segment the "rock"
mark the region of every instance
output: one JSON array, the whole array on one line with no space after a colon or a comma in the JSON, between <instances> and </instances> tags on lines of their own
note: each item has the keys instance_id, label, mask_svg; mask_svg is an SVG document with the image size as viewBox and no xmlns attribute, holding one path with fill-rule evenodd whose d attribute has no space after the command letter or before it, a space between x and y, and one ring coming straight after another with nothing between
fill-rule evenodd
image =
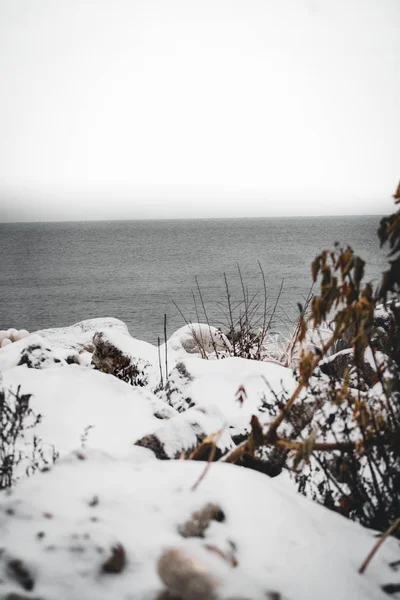
<instances>
[{"instance_id":1,"label":"rock","mask_svg":"<svg viewBox=\"0 0 400 600\"><path fill-rule=\"evenodd\" d=\"M111 551L111 555L102 566L102 572L110 574L118 574L122 572L126 565L126 553L124 547L120 544L115 545Z\"/></svg>"},{"instance_id":2,"label":"rock","mask_svg":"<svg viewBox=\"0 0 400 600\"><path fill-rule=\"evenodd\" d=\"M206 437L219 431L223 426L223 421L218 419L216 416L208 414L205 411L192 408L185 412L177 415L168 420L153 432L136 441L135 445L147 448L151 450L155 453L156 457L163 460L177 458L191 451L204 441ZM228 433L223 432L220 437L216 440L217 448L217 457L228 450L234 447L233 441Z\"/></svg>"},{"instance_id":3,"label":"rock","mask_svg":"<svg viewBox=\"0 0 400 600\"><path fill-rule=\"evenodd\" d=\"M22 339L28 336L29 334L29 332L27 330L23 329L21 330L19 330L17 334L17 339Z\"/></svg>"},{"instance_id":4,"label":"rock","mask_svg":"<svg viewBox=\"0 0 400 600\"><path fill-rule=\"evenodd\" d=\"M4 600L43 600L42 598L29 596L18 594L20 593L8 593L4 598Z\"/></svg>"},{"instance_id":5,"label":"rock","mask_svg":"<svg viewBox=\"0 0 400 600\"><path fill-rule=\"evenodd\" d=\"M195 405L189 395L186 393L186 389L189 383L193 381L193 378L187 369L186 365L180 360L171 371L169 374L168 380L163 390L159 392L159 396L178 412L183 412Z\"/></svg>"},{"instance_id":6,"label":"rock","mask_svg":"<svg viewBox=\"0 0 400 600\"><path fill-rule=\"evenodd\" d=\"M56 356L52 350L40 344L33 343L28 346L22 351L20 359L17 366L25 365L29 368L33 368L37 369L58 366L64 366L67 362Z\"/></svg>"},{"instance_id":7,"label":"rock","mask_svg":"<svg viewBox=\"0 0 400 600\"><path fill-rule=\"evenodd\" d=\"M231 350L231 345L227 337L218 329L214 327L199 323L194 323L185 326L177 330L168 340L168 348L174 353L183 357L188 354L193 355L197 355L203 358L212 358L229 354Z\"/></svg>"},{"instance_id":8,"label":"rock","mask_svg":"<svg viewBox=\"0 0 400 600\"><path fill-rule=\"evenodd\" d=\"M18 330L14 328L11 328L6 331L6 337L13 341L14 341L17 339L14 337L18 334Z\"/></svg>"},{"instance_id":9,"label":"rock","mask_svg":"<svg viewBox=\"0 0 400 600\"><path fill-rule=\"evenodd\" d=\"M175 594L173 594L168 590L164 590L159 594L157 595L156 600L182 600L182 597Z\"/></svg>"},{"instance_id":10,"label":"rock","mask_svg":"<svg viewBox=\"0 0 400 600\"><path fill-rule=\"evenodd\" d=\"M347 370L353 370L356 366L353 350L351 348L347 348L321 361L319 365L321 372L336 379L343 379ZM361 374L367 386L370 387L375 383L376 373L368 361L364 360L361 367Z\"/></svg>"},{"instance_id":11,"label":"rock","mask_svg":"<svg viewBox=\"0 0 400 600\"><path fill-rule=\"evenodd\" d=\"M179 533L185 538L194 537L204 538L206 529L208 528L211 521L223 522L226 519L223 511L217 504L208 503L201 509L193 513L190 519L178 528Z\"/></svg>"},{"instance_id":12,"label":"rock","mask_svg":"<svg viewBox=\"0 0 400 600\"><path fill-rule=\"evenodd\" d=\"M103 318L99 318L83 320L71 326L56 328L44 329L36 332L53 345L60 348L81 350L90 345L93 337L96 332L105 331L114 331L129 335L128 329L125 323L119 319L108 317Z\"/></svg>"},{"instance_id":13,"label":"rock","mask_svg":"<svg viewBox=\"0 0 400 600\"><path fill-rule=\"evenodd\" d=\"M220 582L197 560L193 558L181 549L173 548L163 552L158 560L157 567L157 571L162 581L167 587L169 593L177 596L183 600L215 600L218 596L218 589Z\"/></svg>"},{"instance_id":14,"label":"rock","mask_svg":"<svg viewBox=\"0 0 400 600\"><path fill-rule=\"evenodd\" d=\"M395 326L395 316L394 312L400 309L400 302L393 301L395 302L389 302L385 305L382 304L375 307L374 314L374 324L377 328L381 329L382 332L387 333Z\"/></svg>"},{"instance_id":15,"label":"rock","mask_svg":"<svg viewBox=\"0 0 400 600\"><path fill-rule=\"evenodd\" d=\"M25 365L29 368L40 369L59 366L64 366L67 364L60 352L55 349L45 340L40 336L36 334L32 334L24 338L13 343L9 342L8 345L0 350L0 372L18 366ZM8 339L4 338L3 344Z\"/></svg>"},{"instance_id":16,"label":"rock","mask_svg":"<svg viewBox=\"0 0 400 600\"><path fill-rule=\"evenodd\" d=\"M157 349L152 345L142 341L134 339L127 335L113 332L99 332L94 335L93 339L94 351L92 357L92 363L95 368L105 373L113 375L132 385L136 386L145 387L150 381L153 386L158 385L159 379L156 369L157 361Z\"/></svg>"},{"instance_id":17,"label":"rock","mask_svg":"<svg viewBox=\"0 0 400 600\"><path fill-rule=\"evenodd\" d=\"M25 590L30 591L34 588L34 580L32 575L22 560L18 559L12 559L7 563L7 567L10 573L16 580Z\"/></svg>"},{"instance_id":18,"label":"rock","mask_svg":"<svg viewBox=\"0 0 400 600\"><path fill-rule=\"evenodd\" d=\"M8 330L0 330L0 346L3 347L7 345L11 342L15 342L20 340L28 336L29 332L26 330L18 330L13 328ZM3 340L8 340L4 345L3 344Z\"/></svg>"},{"instance_id":19,"label":"rock","mask_svg":"<svg viewBox=\"0 0 400 600\"><path fill-rule=\"evenodd\" d=\"M163 443L157 438L156 434L150 434L143 437L134 444L138 446L151 450L154 453L156 458L162 460L167 460L171 458L165 451Z\"/></svg>"}]
</instances>

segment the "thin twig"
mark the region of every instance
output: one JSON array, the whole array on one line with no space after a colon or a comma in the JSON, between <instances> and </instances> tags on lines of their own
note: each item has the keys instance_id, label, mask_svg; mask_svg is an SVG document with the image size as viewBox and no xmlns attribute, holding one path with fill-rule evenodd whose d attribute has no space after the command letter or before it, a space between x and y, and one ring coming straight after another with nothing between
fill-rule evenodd
<instances>
[{"instance_id":1,"label":"thin twig","mask_svg":"<svg viewBox=\"0 0 400 600\"><path fill-rule=\"evenodd\" d=\"M217 447L217 443L224 429L220 429L214 434L213 434L207 438L207 441L212 441L213 444L205 467L200 476L197 480L192 486L191 491L195 491L199 485L206 475L214 459Z\"/></svg>"},{"instance_id":2,"label":"thin twig","mask_svg":"<svg viewBox=\"0 0 400 600\"><path fill-rule=\"evenodd\" d=\"M158 357L159 366L160 374L160 380L161 388L165 387L164 386L163 380L162 365L161 360L160 341L160 337L157 338Z\"/></svg>"},{"instance_id":3,"label":"thin twig","mask_svg":"<svg viewBox=\"0 0 400 600\"><path fill-rule=\"evenodd\" d=\"M326 452L339 451L343 453L355 451L363 440L359 440L354 442L315 442L312 446L312 450L318 452ZM304 441L298 441L285 438L268 439L268 431L263 437L261 441L261 445L267 445L279 448L283 450L301 450L304 446ZM247 439L221 458L221 462L235 463L244 454L250 450L250 445ZM386 441L382 438L378 437L365 440L365 447L378 447Z\"/></svg>"},{"instance_id":4,"label":"thin twig","mask_svg":"<svg viewBox=\"0 0 400 600\"><path fill-rule=\"evenodd\" d=\"M180 308L177 303L173 300L172 301L174 305L178 311L180 315L184 321L186 325L190 325L190 321L188 321Z\"/></svg>"},{"instance_id":5,"label":"thin twig","mask_svg":"<svg viewBox=\"0 0 400 600\"><path fill-rule=\"evenodd\" d=\"M199 324L198 331L198 336L195 330L194 324L191 332L193 337L199 348L201 354L203 358L207 359L207 354L205 346L205 341L203 337L203 331L201 327L201 322L198 310L197 304L196 297L192 290L192 295L193 301L196 317L197 323Z\"/></svg>"},{"instance_id":6,"label":"thin twig","mask_svg":"<svg viewBox=\"0 0 400 600\"><path fill-rule=\"evenodd\" d=\"M282 293L284 283L284 279L282 279L279 291L276 299L274 305L269 321L267 325L267 331L270 329L272 322L274 316Z\"/></svg>"},{"instance_id":7,"label":"thin twig","mask_svg":"<svg viewBox=\"0 0 400 600\"><path fill-rule=\"evenodd\" d=\"M246 291L245 289L244 282L239 265L240 264L237 264L237 268L239 276L242 289L244 305L245 315L245 323L248 324L248 299L246 295Z\"/></svg>"},{"instance_id":8,"label":"thin twig","mask_svg":"<svg viewBox=\"0 0 400 600\"><path fill-rule=\"evenodd\" d=\"M200 341L197 335L197 334L194 326L192 322L188 320L187 319L177 303L173 300L171 300L183 319L186 325L188 326L193 337L198 346L200 353L203 356L201 357L207 359L207 355L204 348L204 344L201 337L200 336ZM197 308L195 307L196 308L196 312L197 312ZM201 328L199 331L201 332ZM199 317L198 320L199 322Z\"/></svg>"},{"instance_id":9,"label":"thin twig","mask_svg":"<svg viewBox=\"0 0 400 600\"><path fill-rule=\"evenodd\" d=\"M164 333L165 353L165 367L166 375L165 373L166 379L167 382L168 380L168 363L167 344L167 316L168 315L164 314Z\"/></svg>"},{"instance_id":10,"label":"thin twig","mask_svg":"<svg viewBox=\"0 0 400 600\"><path fill-rule=\"evenodd\" d=\"M219 359L218 351L217 350L215 340L211 330L211 328L208 316L205 305L200 286L198 282L198 280L197 276L195 276L195 280L200 299L208 327L212 345L217 359Z\"/></svg>"},{"instance_id":11,"label":"thin twig","mask_svg":"<svg viewBox=\"0 0 400 600\"><path fill-rule=\"evenodd\" d=\"M235 341L234 337L235 333L233 318L233 314L231 302L230 293L227 277L225 273L224 272L224 277L226 292L228 306L228 310L230 323L229 323L232 340L233 353L236 357Z\"/></svg>"},{"instance_id":12,"label":"thin twig","mask_svg":"<svg viewBox=\"0 0 400 600\"><path fill-rule=\"evenodd\" d=\"M261 265L260 261L258 261L258 265L261 273L263 284L264 299L263 320L262 330L261 335L259 340L258 351L258 355L260 356L261 351L264 344L264 340L267 332L266 324L267 312L267 292L265 276L263 269Z\"/></svg>"},{"instance_id":13,"label":"thin twig","mask_svg":"<svg viewBox=\"0 0 400 600\"><path fill-rule=\"evenodd\" d=\"M363 574L372 559L380 547L390 534L394 532L398 528L400 524L400 516L392 524L382 536L375 544L372 549L363 562L358 571L359 574Z\"/></svg>"}]
</instances>

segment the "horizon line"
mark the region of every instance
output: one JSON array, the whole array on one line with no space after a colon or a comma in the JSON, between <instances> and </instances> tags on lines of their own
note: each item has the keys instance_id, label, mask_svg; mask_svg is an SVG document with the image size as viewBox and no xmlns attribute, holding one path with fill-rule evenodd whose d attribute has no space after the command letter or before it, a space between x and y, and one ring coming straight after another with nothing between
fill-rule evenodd
<instances>
[{"instance_id":1,"label":"horizon line","mask_svg":"<svg viewBox=\"0 0 400 600\"><path fill-rule=\"evenodd\" d=\"M334 214L290 215L251 216L219 217L154 217L132 218L103 218L95 219L91 218L85 219L64 219L34 220L0 221L0 225L23 224L21 223L32 224L61 223L77 223L100 222L127 222L160 221L213 221L236 220L267 219L285 219L328 218L345 218L368 217L384 217L386 213L377 213Z\"/></svg>"}]
</instances>

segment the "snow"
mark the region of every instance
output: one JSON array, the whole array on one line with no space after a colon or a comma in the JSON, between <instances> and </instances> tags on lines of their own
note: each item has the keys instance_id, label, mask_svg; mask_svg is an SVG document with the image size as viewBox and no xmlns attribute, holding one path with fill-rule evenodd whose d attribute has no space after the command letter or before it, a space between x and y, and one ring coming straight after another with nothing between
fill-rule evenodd
<instances>
[{"instance_id":1,"label":"snow","mask_svg":"<svg viewBox=\"0 0 400 600\"><path fill-rule=\"evenodd\" d=\"M190 408L184 412L175 416L158 427L152 433L161 443L165 454L170 458L176 458L180 456L182 452L193 449L199 444L199 440L203 439L214 434L218 434L216 442L217 448L226 451L232 449L234 445L232 440L227 431L227 424L217 407L213 410L199 410L196 408Z\"/></svg>"},{"instance_id":2,"label":"snow","mask_svg":"<svg viewBox=\"0 0 400 600\"><path fill-rule=\"evenodd\" d=\"M61 364L66 364L61 349L54 350L48 342L41 336L37 334L30 334L22 339L6 346L0 349L0 372L3 372L18 365L25 351L32 347L33 350L31 354L34 360L40 360L41 363L40 368L45 368L48 366L54 366L54 360Z\"/></svg>"},{"instance_id":3,"label":"snow","mask_svg":"<svg viewBox=\"0 0 400 600\"><path fill-rule=\"evenodd\" d=\"M205 356L208 358L213 359L225 354L231 347L229 340L221 331L214 327L206 324L196 323L191 323L182 327L173 333L167 342L167 352L176 360L179 358L184 358L190 355ZM164 357L165 348L163 344L160 348Z\"/></svg>"},{"instance_id":4,"label":"snow","mask_svg":"<svg viewBox=\"0 0 400 600\"><path fill-rule=\"evenodd\" d=\"M378 586L393 579L388 563L399 558L398 541L388 539L362 577L356 571L375 541L373 533L287 490L286 485L250 470L226 464L213 464L196 491L191 490L204 468L204 464L191 461L153 461L138 448L129 457L119 460L98 451L86 451L78 457L72 453L50 471L20 483L10 496L2 496L0 502L0 528L2 541L3 593L18 591L18 586L4 569L4 563L13 558L21 559L35 580L34 595L46 598L96 600L115 598L135 600L155 598L164 587L157 573L157 562L164 551L171 548L178 549L200 563L218 582L218 598L245 598L249 600L266 598L267 592L279 592L282 599L303 600L322 598L329 600L385 599ZM226 517L223 522L212 522L202 538L183 538L177 530L192 514L210 502L218 504ZM100 571L113 546L119 543L125 548L127 566L121 573L110 575ZM206 548L207 544L225 552L235 547L236 568Z\"/></svg>"},{"instance_id":5,"label":"snow","mask_svg":"<svg viewBox=\"0 0 400 600\"><path fill-rule=\"evenodd\" d=\"M234 357L221 360L213 361L197 360L193 358L182 361L194 380L186 386L185 394L190 397L196 407L211 412L217 409L222 418L221 423L230 429L230 435L241 435L248 429L252 414L259 416L261 422L266 423L269 419L269 415L259 413L264 401L276 404L276 397L282 398L283 389L289 394L294 391L297 383L291 370L275 363L267 363ZM243 386L245 394L244 402L240 402L237 398L238 389Z\"/></svg>"},{"instance_id":6,"label":"snow","mask_svg":"<svg viewBox=\"0 0 400 600\"><path fill-rule=\"evenodd\" d=\"M86 442L87 447L98 448L116 455L122 455L127 452L135 441L159 425L159 420L154 417L152 406L159 407L160 401L148 391L141 388L134 388L112 376L76 365L70 365L62 368L42 369L29 369L20 366L3 373L3 387L16 391L21 384L21 393L31 393L30 406L35 413L42 415L42 422L36 427L35 432L46 445L54 445L57 451L62 455L79 447L86 428L91 425Z\"/></svg>"},{"instance_id":7,"label":"snow","mask_svg":"<svg viewBox=\"0 0 400 600\"><path fill-rule=\"evenodd\" d=\"M31 395L30 406L41 419L34 429L26 431L23 443L29 451L35 434L49 453L54 448L61 456L48 472L37 472L27 480L20 465L18 482L11 492L0 492L0 599L11 593L23 593L23 598L99 600L114 598L134 600L160 600L166 584L164 565L174 556L183 558L179 569L191 564L214 583L212 595L185 595L182 600L266 600L276 591L280 600L382 600L387 597L379 586L396 582L396 573L389 565L400 559L399 541L388 538L361 577L357 570L376 541L375 533L299 495L287 472L275 478L245 468L220 462L212 463L201 482L195 487L207 463L182 459L206 436L214 436L219 450L231 450L235 434L248 430L251 416L255 413L264 425L272 416L261 407L291 394L298 384L291 370L273 362L262 362L234 357L217 359L213 350L205 360L194 350L187 326L175 332L167 342L169 382L161 391L157 347L131 337L123 322L109 318L84 321L71 327L34 333L0 350L1 388ZM93 338L96 332L130 359L148 362L151 376L146 387L135 387L92 367ZM219 506L226 519L210 522L204 537L183 537L178 530L192 515L210 503ZM20 560L34 579L33 592L25 593L8 566L12 560ZM119 573L103 573L102 566L119 543L126 553L126 567ZM134 444L148 436L156 436L167 457L179 460L157 460L151 450ZM30 363L18 366L24 352L31 347ZM67 364L66 358L72 353L81 364ZM245 401L239 402L237 392L242 387ZM165 346L159 347L164 368ZM310 401L304 392L297 402Z\"/></svg>"},{"instance_id":8,"label":"snow","mask_svg":"<svg viewBox=\"0 0 400 600\"><path fill-rule=\"evenodd\" d=\"M135 358L140 358L151 363L154 367L158 366L158 355L157 348L153 345L147 342L133 338L127 334L114 329L105 330L102 336L104 340L116 347L125 355Z\"/></svg>"},{"instance_id":9,"label":"snow","mask_svg":"<svg viewBox=\"0 0 400 600\"><path fill-rule=\"evenodd\" d=\"M129 334L128 329L125 323L119 319L108 317L103 318L98 318L83 320L71 326L41 330L36 332L55 346L67 348L73 348L79 346L83 346L91 343L94 333L101 331L108 330L118 331L122 333Z\"/></svg>"},{"instance_id":10,"label":"snow","mask_svg":"<svg viewBox=\"0 0 400 600\"><path fill-rule=\"evenodd\" d=\"M0 330L0 342L1 348L13 342L20 340L30 334L26 329L18 330L14 328L11 328L7 330Z\"/></svg>"}]
</instances>

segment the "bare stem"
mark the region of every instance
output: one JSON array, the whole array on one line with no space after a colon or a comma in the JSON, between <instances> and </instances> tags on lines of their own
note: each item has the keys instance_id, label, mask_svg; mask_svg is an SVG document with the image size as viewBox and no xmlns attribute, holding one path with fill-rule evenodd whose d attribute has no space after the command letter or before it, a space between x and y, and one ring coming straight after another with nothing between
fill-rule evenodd
<instances>
[{"instance_id":1,"label":"bare stem","mask_svg":"<svg viewBox=\"0 0 400 600\"><path fill-rule=\"evenodd\" d=\"M165 353L165 371L166 381L168 381L168 363L167 344L167 316L168 315L164 314L164 333Z\"/></svg>"},{"instance_id":2,"label":"bare stem","mask_svg":"<svg viewBox=\"0 0 400 600\"><path fill-rule=\"evenodd\" d=\"M376 553L388 536L392 533L399 527L400 523L400 516L392 524L382 536L375 544L358 570L359 574L363 574L372 559Z\"/></svg>"},{"instance_id":3,"label":"bare stem","mask_svg":"<svg viewBox=\"0 0 400 600\"><path fill-rule=\"evenodd\" d=\"M160 374L160 380L161 388L165 387L164 386L163 380L162 365L161 360L160 341L160 337L157 338L158 357L159 366Z\"/></svg>"}]
</instances>

